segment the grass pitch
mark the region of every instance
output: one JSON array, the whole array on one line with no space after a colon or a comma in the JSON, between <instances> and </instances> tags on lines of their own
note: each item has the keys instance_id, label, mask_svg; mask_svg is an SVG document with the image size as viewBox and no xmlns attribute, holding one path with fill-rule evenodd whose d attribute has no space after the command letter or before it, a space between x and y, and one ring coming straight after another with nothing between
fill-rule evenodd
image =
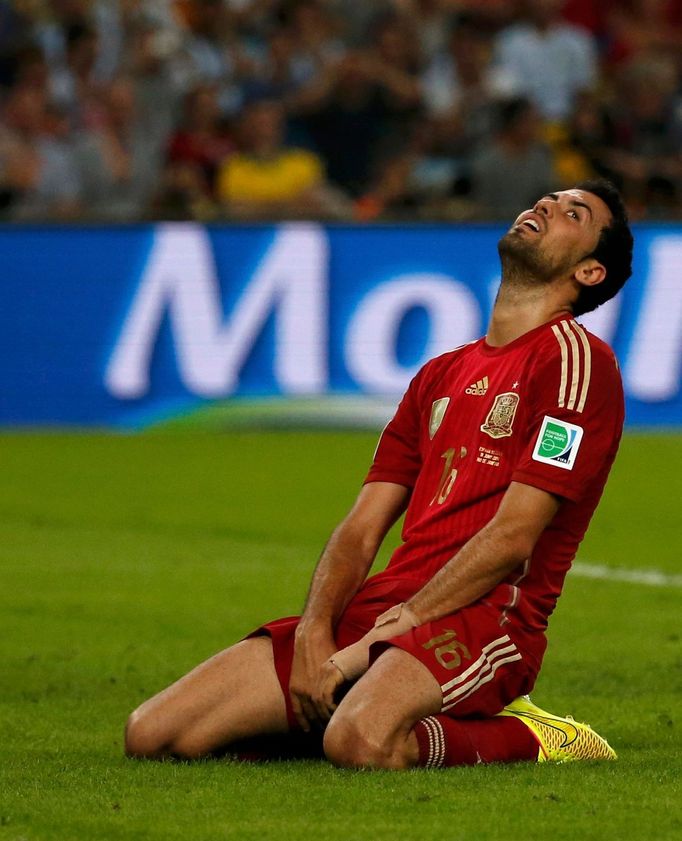
<instances>
[{"instance_id":1,"label":"grass pitch","mask_svg":"<svg viewBox=\"0 0 682 841\"><path fill-rule=\"evenodd\" d=\"M315 761L250 765L224 761L159 764L129 761L122 756L122 726L129 711L143 699L265 619L298 611L321 544L353 499L372 453L376 436L358 433L232 433L225 435L181 432L135 436L31 434L1 435L3 482L0 492L0 718L3 740L0 762L0 841L31 839L322 839L515 840L556 839L679 839L682 835L680 764L682 709L681 589L570 577L550 630L550 647L534 698L543 707L593 722L621 754L618 763L557 766L514 765L397 773L341 771ZM678 574L682 550L679 527L681 436L627 436L604 500L579 555L586 562Z\"/></svg>"}]
</instances>

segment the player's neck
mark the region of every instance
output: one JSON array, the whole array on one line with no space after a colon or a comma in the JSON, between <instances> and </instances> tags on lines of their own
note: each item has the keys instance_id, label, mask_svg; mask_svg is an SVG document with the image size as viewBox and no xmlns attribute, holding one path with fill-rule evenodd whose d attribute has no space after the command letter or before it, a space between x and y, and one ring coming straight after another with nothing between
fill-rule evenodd
<instances>
[{"instance_id":1,"label":"player's neck","mask_svg":"<svg viewBox=\"0 0 682 841\"><path fill-rule=\"evenodd\" d=\"M548 293L548 287L522 290L501 288L493 309L486 336L488 344L495 347L500 347L510 343L526 333L562 315L571 315L571 306L560 298Z\"/></svg>"}]
</instances>

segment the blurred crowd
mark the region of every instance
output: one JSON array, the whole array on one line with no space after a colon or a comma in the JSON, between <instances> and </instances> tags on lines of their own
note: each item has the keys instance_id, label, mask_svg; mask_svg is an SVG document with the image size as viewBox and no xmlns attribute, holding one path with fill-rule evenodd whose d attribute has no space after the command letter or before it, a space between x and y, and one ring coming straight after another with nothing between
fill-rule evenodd
<instances>
[{"instance_id":1,"label":"blurred crowd","mask_svg":"<svg viewBox=\"0 0 682 841\"><path fill-rule=\"evenodd\" d=\"M251 220L307 218L334 220L413 219L507 219L545 192L596 175L609 177L623 190L633 218L682 218L682 0L199 0L0 0L0 218L6 221L121 221L147 219Z\"/></svg>"}]
</instances>

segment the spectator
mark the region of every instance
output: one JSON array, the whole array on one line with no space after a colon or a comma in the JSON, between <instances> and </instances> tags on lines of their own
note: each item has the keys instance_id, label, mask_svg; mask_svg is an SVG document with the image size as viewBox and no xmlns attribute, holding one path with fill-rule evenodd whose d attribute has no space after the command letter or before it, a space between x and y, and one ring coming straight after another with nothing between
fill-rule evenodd
<instances>
[{"instance_id":1,"label":"spectator","mask_svg":"<svg viewBox=\"0 0 682 841\"><path fill-rule=\"evenodd\" d=\"M33 4L30 14L34 21L34 35L43 50L49 65L56 68L63 65L66 61L67 43L67 31L72 25L86 26L88 22L89 3L85 0L50 0L50 2L38 2Z\"/></svg>"},{"instance_id":2,"label":"spectator","mask_svg":"<svg viewBox=\"0 0 682 841\"><path fill-rule=\"evenodd\" d=\"M50 97L54 104L70 114L73 127L81 127L87 120L85 112L89 103L97 97L94 71L98 49L98 37L95 29L85 22L78 21L70 24L66 29L64 61L54 65L50 77Z\"/></svg>"},{"instance_id":3,"label":"spectator","mask_svg":"<svg viewBox=\"0 0 682 841\"><path fill-rule=\"evenodd\" d=\"M468 189L468 173L466 161L462 154L462 134L455 120L433 119L421 121L417 124L405 149L377 163L375 176L370 189L356 204L356 216L367 221L382 216L405 218L449 218L472 215L470 206L458 197Z\"/></svg>"},{"instance_id":4,"label":"spectator","mask_svg":"<svg viewBox=\"0 0 682 841\"><path fill-rule=\"evenodd\" d=\"M567 22L584 29L591 33L599 42L607 39L607 16L610 8L616 0L565 0L561 13L562 18Z\"/></svg>"},{"instance_id":5,"label":"spectator","mask_svg":"<svg viewBox=\"0 0 682 841\"><path fill-rule=\"evenodd\" d=\"M297 111L300 105L299 94L305 103L307 96L305 92L308 86L313 85L341 60L345 52L344 44L336 37L333 20L319 3L309 2L298 2L284 7L278 25L271 29L266 39L266 50L259 61L257 70L246 89L247 97L251 89L268 90L272 96L283 99L288 109Z\"/></svg>"},{"instance_id":6,"label":"spectator","mask_svg":"<svg viewBox=\"0 0 682 841\"><path fill-rule=\"evenodd\" d=\"M265 219L295 217L339 217L350 213L347 203L326 185L322 160L313 153L302 149L286 148L283 143L285 123L283 106L275 100L261 99L246 105L237 130L240 150L229 157L220 170L217 188L218 196L230 218L237 219Z\"/></svg>"},{"instance_id":7,"label":"spectator","mask_svg":"<svg viewBox=\"0 0 682 841\"><path fill-rule=\"evenodd\" d=\"M49 87L49 67L39 46L31 41L27 41L14 52L12 59L12 71L8 79L8 87L17 87L35 90L38 95L47 94Z\"/></svg>"},{"instance_id":8,"label":"spectator","mask_svg":"<svg viewBox=\"0 0 682 841\"><path fill-rule=\"evenodd\" d=\"M303 75L299 74L300 67L296 59L296 39L290 27L282 24L275 27L269 32L265 42L265 48L250 79L246 82L246 97L253 89L268 90L273 97L289 102L296 93L302 86L310 81L307 72ZM320 73L324 72L322 67Z\"/></svg>"},{"instance_id":9,"label":"spectator","mask_svg":"<svg viewBox=\"0 0 682 841\"><path fill-rule=\"evenodd\" d=\"M345 45L337 36L335 21L320 0L289 0L283 4L280 16L282 24L289 32L293 42L294 50L292 62L292 76L299 83L307 82L331 63L338 62L345 52Z\"/></svg>"},{"instance_id":10,"label":"spectator","mask_svg":"<svg viewBox=\"0 0 682 841\"><path fill-rule=\"evenodd\" d=\"M68 141L68 122L57 112L49 108L45 94L30 87L15 87L10 93L4 107L0 124L0 202L8 218L16 220L72 219L78 211L79 186L73 153Z\"/></svg>"},{"instance_id":11,"label":"spectator","mask_svg":"<svg viewBox=\"0 0 682 841\"><path fill-rule=\"evenodd\" d=\"M367 58L382 86L387 105L394 117L393 121L396 125L415 115L416 110L421 106L422 96L420 75L421 67L418 46L411 33L406 19L397 15L390 15L378 19L373 26L373 39Z\"/></svg>"},{"instance_id":12,"label":"spectator","mask_svg":"<svg viewBox=\"0 0 682 841\"><path fill-rule=\"evenodd\" d=\"M276 15L280 0L223 0L231 20L236 29L248 38L261 38L272 26L272 22ZM195 0L179 0L178 5L191 5Z\"/></svg>"},{"instance_id":13,"label":"spectator","mask_svg":"<svg viewBox=\"0 0 682 841\"><path fill-rule=\"evenodd\" d=\"M161 167L160 152L157 139L149 135L138 116L133 82L127 78L118 78L106 87L102 99L103 107L99 124L81 135L76 146L76 152L85 205L90 216L97 219L120 221L142 217L155 190Z\"/></svg>"},{"instance_id":14,"label":"spectator","mask_svg":"<svg viewBox=\"0 0 682 841\"><path fill-rule=\"evenodd\" d=\"M377 21L373 28L373 47L349 51L341 61L328 67L325 73L299 92L297 99L298 115L306 127L316 147L326 162L330 180L355 197L361 196L367 189L378 160L383 157L391 157L403 148L420 113L421 89L415 52L401 20L391 16Z\"/></svg>"},{"instance_id":15,"label":"spectator","mask_svg":"<svg viewBox=\"0 0 682 841\"><path fill-rule=\"evenodd\" d=\"M12 3L7 0L0 0L0 87L11 87L17 80L16 73L17 65L22 59L22 54L31 43L32 27L32 21L28 15L18 9L16 3Z\"/></svg>"},{"instance_id":16,"label":"spectator","mask_svg":"<svg viewBox=\"0 0 682 841\"><path fill-rule=\"evenodd\" d=\"M563 121L568 118L576 95L581 91L590 89L595 85L597 70L596 42L587 31L564 22L560 15L562 0L523 0L521 6L525 13L521 21L505 29L497 36L495 61L501 82L516 94L528 97L536 106L544 120Z\"/></svg>"},{"instance_id":17,"label":"spectator","mask_svg":"<svg viewBox=\"0 0 682 841\"><path fill-rule=\"evenodd\" d=\"M235 114L241 106L242 100L240 83L243 76L251 72L252 60L244 46L236 36L229 11L221 0L195 0L189 11L189 30L185 37L184 50L189 58L188 73L188 83L192 86L203 82L217 86L221 110L226 114Z\"/></svg>"},{"instance_id":18,"label":"spectator","mask_svg":"<svg viewBox=\"0 0 682 841\"><path fill-rule=\"evenodd\" d=\"M607 108L594 92L583 92L577 96L573 111L566 125L555 124L545 129L545 139L553 149L554 167L560 184L578 183L596 177L612 178L612 174L605 165L605 155L615 141L613 120Z\"/></svg>"},{"instance_id":19,"label":"spectator","mask_svg":"<svg viewBox=\"0 0 682 841\"><path fill-rule=\"evenodd\" d=\"M682 214L681 161L682 0L331 0L65 0L0 0L0 87L5 93L6 117L0 127L0 202L6 216L41 214L64 219L78 212L109 219L138 218L151 212L179 218L212 218L221 209L215 194L216 170L229 168L231 135L224 128L256 97L278 100L285 112L288 145L315 149L311 158L344 193L358 200L364 217L465 213L472 158L479 167L486 155L518 159L525 179L548 151L537 139L538 121L529 117L515 131L492 138L498 96L523 96L536 104L559 184L596 172L618 180L636 215ZM346 214L347 204L334 202L327 187L312 191L331 202L307 205L306 214ZM269 154L283 172L293 159L281 138ZM257 213L282 216L286 205L264 203ZM604 69L597 80L597 50ZM304 212L294 201L290 206L294 215Z\"/></svg>"},{"instance_id":20,"label":"spectator","mask_svg":"<svg viewBox=\"0 0 682 841\"><path fill-rule=\"evenodd\" d=\"M439 0L409 0L395 5L402 7L412 32L416 34L421 62L425 63L433 56L445 50L450 30L450 22L453 4Z\"/></svg>"},{"instance_id":21,"label":"spectator","mask_svg":"<svg viewBox=\"0 0 682 841\"><path fill-rule=\"evenodd\" d=\"M635 212L640 216L646 208L650 214L674 213L682 197L682 102L677 92L678 80L674 63L664 56L658 57L643 56L628 66L621 79L620 94L615 114L615 144L605 151L602 160L603 165L612 178L621 185Z\"/></svg>"},{"instance_id":22,"label":"spectator","mask_svg":"<svg viewBox=\"0 0 682 841\"><path fill-rule=\"evenodd\" d=\"M203 84L191 91L186 97L182 122L171 138L161 184L156 196L154 207L158 214L166 218L184 219L191 218L208 219L217 215L218 209L214 187L220 166L234 150L235 144L220 113L215 88Z\"/></svg>"},{"instance_id":23,"label":"spectator","mask_svg":"<svg viewBox=\"0 0 682 841\"><path fill-rule=\"evenodd\" d=\"M606 59L613 64L625 64L639 55L646 53L664 52L672 58L679 59L682 48L682 0L623 0L610 3L608 15L609 41Z\"/></svg>"},{"instance_id":24,"label":"spectator","mask_svg":"<svg viewBox=\"0 0 682 841\"><path fill-rule=\"evenodd\" d=\"M395 0L373 0L369 2L365 0L325 0L326 4L342 28L344 42L347 48L356 49L365 45L373 22L377 16L397 11Z\"/></svg>"},{"instance_id":25,"label":"spectator","mask_svg":"<svg viewBox=\"0 0 682 841\"><path fill-rule=\"evenodd\" d=\"M481 107L487 107L496 92L495 77L492 71L490 38L478 19L472 16L461 16L454 25L449 37L446 50L435 54L422 76L425 105L430 114L439 116L461 114L468 119Z\"/></svg>"},{"instance_id":26,"label":"spectator","mask_svg":"<svg viewBox=\"0 0 682 841\"><path fill-rule=\"evenodd\" d=\"M514 217L522 210L530 206L541 196L556 186L550 151L539 139L540 121L535 107L530 101L523 98L516 98L503 102L500 106L499 127L495 138L484 145L474 159L472 167L472 197L484 216L498 219Z\"/></svg>"},{"instance_id":27,"label":"spectator","mask_svg":"<svg viewBox=\"0 0 682 841\"><path fill-rule=\"evenodd\" d=\"M389 137L391 112L386 101L382 81L377 72L377 65L365 51L354 50L349 52L338 65L328 68L325 74L299 94L298 117L309 133L317 149L326 162L328 175L332 182L353 196L360 196L366 189L383 141Z\"/></svg>"},{"instance_id":28,"label":"spectator","mask_svg":"<svg viewBox=\"0 0 682 841\"><path fill-rule=\"evenodd\" d=\"M168 151L168 159L172 164L185 166L194 170L204 185L207 196L212 195L212 186L216 179L220 166L234 150L235 146L233 139L220 112L215 88L208 85L201 85L188 93L185 100L184 115L181 125L171 138Z\"/></svg>"},{"instance_id":29,"label":"spectator","mask_svg":"<svg viewBox=\"0 0 682 841\"><path fill-rule=\"evenodd\" d=\"M150 21L141 18L131 22L126 41L126 50L123 61L128 70L134 101L134 131L139 143L145 146L154 166L163 161L169 140L182 111L181 104L186 90L187 78L181 73L180 63L182 59L178 33L168 28L158 28ZM117 91L121 86L114 86Z\"/></svg>"}]
</instances>

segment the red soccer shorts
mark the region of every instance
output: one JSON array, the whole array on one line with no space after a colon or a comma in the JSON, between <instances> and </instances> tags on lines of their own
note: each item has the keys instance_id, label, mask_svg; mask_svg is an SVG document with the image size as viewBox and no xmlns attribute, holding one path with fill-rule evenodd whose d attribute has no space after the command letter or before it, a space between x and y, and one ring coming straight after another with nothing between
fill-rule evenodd
<instances>
[{"instance_id":1,"label":"red soccer shorts","mask_svg":"<svg viewBox=\"0 0 682 841\"><path fill-rule=\"evenodd\" d=\"M494 716L505 706L518 696L529 693L533 687L537 673L536 660L528 656L526 644L519 643L519 638L509 623L500 624L502 614L498 608L489 602L480 601L453 614L417 627L384 643L376 643L371 650L371 662L389 646L394 646L411 654L425 666L439 683L443 697L442 712L457 718L485 718Z\"/></svg>"},{"instance_id":2,"label":"red soccer shorts","mask_svg":"<svg viewBox=\"0 0 682 841\"><path fill-rule=\"evenodd\" d=\"M410 653L426 666L438 682L443 692L442 712L458 717L492 717L513 699L530 691L534 684L545 643L543 635L520 636L492 594L491 598L477 602L451 615L418 627L398 637L372 646L371 662L389 647L395 646ZM338 624L335 637L339 649L354 643L372 628L377 617L388 608L409 598L415 591L414 580L389 580L378 578L369 580L348 605ZM249 636L267 634L272 638L275 667L285 699L288 719L292 729L298 729L288 690L293 656L295 631L300 617L296 616L273 621L262 626Z\"/></svg>"}]
</instances>

